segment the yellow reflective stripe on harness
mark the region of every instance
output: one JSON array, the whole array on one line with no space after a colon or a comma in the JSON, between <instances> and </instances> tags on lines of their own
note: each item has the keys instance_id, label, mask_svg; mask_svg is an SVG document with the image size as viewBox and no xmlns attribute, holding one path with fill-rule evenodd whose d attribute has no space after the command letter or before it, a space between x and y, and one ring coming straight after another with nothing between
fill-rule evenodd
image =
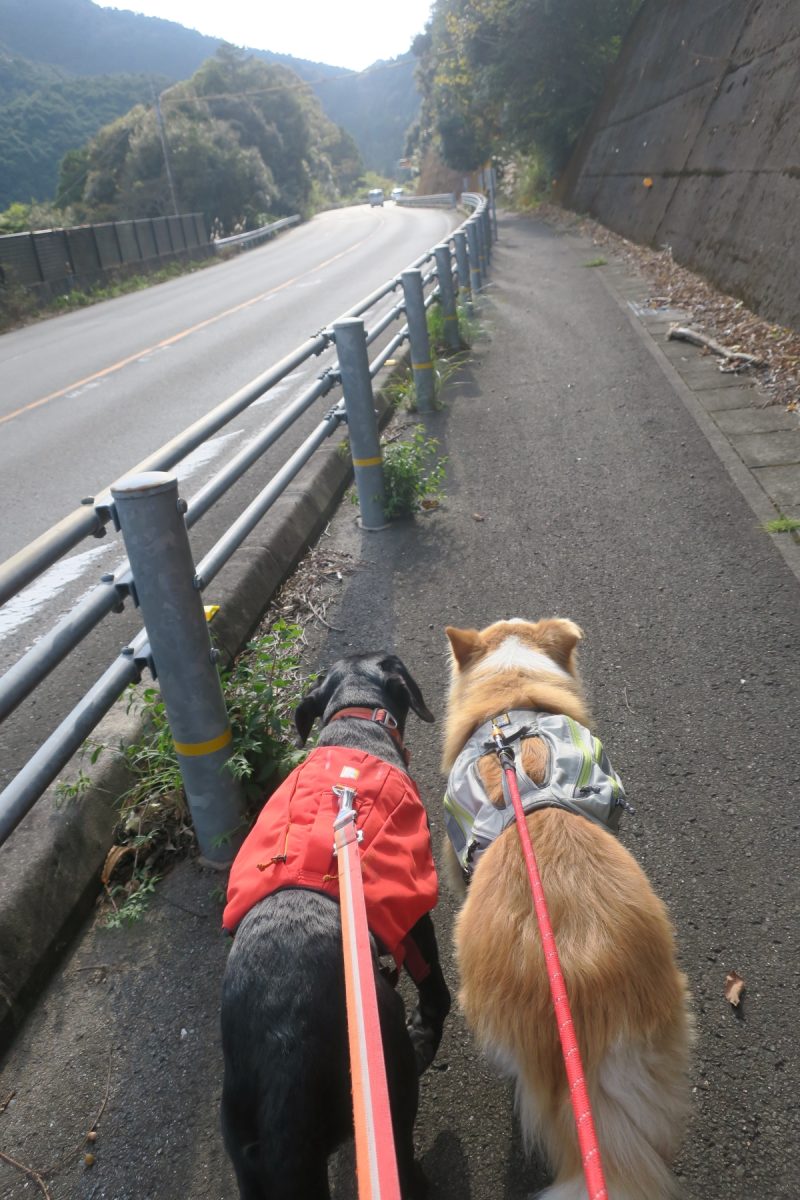
<instances>
[{"instance_id":1,"label":"yellow reflective stripe on harness","mask_svg":"<svg viewBox=\"0 0 800 1200\"><path fill-rule=\"evenodd\" d=\"M362 459L352 459L354 466L364 467L382 465L382 456L379 455L374 457Z\"/></svg>"},{"instance_id":2,"label":"yellow reflective stripe on harness","mask_svg":"<svg viewBox=\"0 0 800 1200\"><path fill-rule=\"evenodd\" d=\"M577 790L584 788L588 783L591 776L592 758L581 735L580 727L572 718L568 717L566 719L573 744L580 753L582 762L576 785Z\"/></svg>"},{"instance_id":3,"label":"yellow reflective stripe on harness","mask_svg":"<svg viewBox=\"0 0 800 1200\"><path fill-rule=\"evenodd\" d=\"M469 838L474 820L474 814L465 808L461 806L446 792L443 801L443 806L453 817L466 837Z\"/></svg>"},{"instance_id":4,"label":"yellow reflective stripe on harness","mask_svg":"<svg viewBox=\"0 0 800 1200\"><path fill-rule=\"evenodd\" d=\"M597 738L593 736L594 762L603 770L610 782L612 790L612 796L616 802L620 791L620 784L613 770L605 771L603 764L604 750L601 741Z\"/></svg>"},{"instance_id":5,"label":"yellow reflective stripe on harness","mask_svg":"<svg viewBox=\"0 0 800 1200\"><path fill-rule=\"evenodd\" d=\"M213 753L229 744L232 739L232 730L230 726L217 737L204 742L192 743L182 743L174 740L173 743L177 753L186 756L201 756Z\"/></svg>"}]
</instances>

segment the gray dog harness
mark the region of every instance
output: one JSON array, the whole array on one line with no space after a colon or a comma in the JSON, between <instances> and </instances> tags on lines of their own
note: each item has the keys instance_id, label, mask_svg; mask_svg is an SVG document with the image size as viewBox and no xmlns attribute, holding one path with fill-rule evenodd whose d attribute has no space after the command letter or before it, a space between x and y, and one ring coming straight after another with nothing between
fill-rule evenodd
<instances>
[{"instance_id":1,"label":"gray dog harness","mask_svg":"<svg viewBox=\"0 0 800 1200\"><path fill-rule=\"evenodd\" d=\"M563 715L525 710L512 710L483 724L473 734L460 753L449 775L444 801L447 832L465 876L469 879L481 855L514 819L514 811L503 781L504 804L501 808L492 803L487 794L478 768L481 758L495 750L490 740L493 724L498 724L507 742L532 737L541 737L547 752L548 760L544 782L539 786L525 774L517 757L516 775L524 811L528 813L544 807L558 807L590 820L614 832L618 830L622 809L630 810L621 781L612 767L599 740L577 722Z\"/></svg>"}]
</instances>

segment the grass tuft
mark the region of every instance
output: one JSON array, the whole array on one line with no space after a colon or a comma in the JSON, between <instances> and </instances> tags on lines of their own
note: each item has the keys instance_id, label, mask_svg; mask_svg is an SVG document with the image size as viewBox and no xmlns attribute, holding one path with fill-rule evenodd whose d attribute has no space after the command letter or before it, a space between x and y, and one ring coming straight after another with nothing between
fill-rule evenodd
<instances>
[{"instance_id":1,"label":"grass tuft","mask_svg":"<svg viewBox=\"0 0 800 1200\"><path fill-rule=\"evenodd\" d=\"M764 527L767 532L772 533L791 533L800 531L800 519L782 517L767 522Z\"/></svg>"},{"instance_id":2,"label":"grass tuft","mask_svg":"<svg viewBox=\"0 0 800 1200\"><path fill-rule=\"evenodd\" d=\"M119 802L120 815L112 847L101 878L112 910L106 920L110 927L119 928L144 914L157 882L171 863L193 851L195 839L176 754L159 688L155 686L130 690L128 710L142 717L145 731L138 742L118 749L134 780ZM300 675L300 654L303 632L300 626L279 619L267 633L253 640L221 678L233 734L233 752L226 765L242 783L249 809L253 812L306 754L294 745L292 713L313 678ZM58 785L60 799L77 803L91 782L83 769L73 783ZM87 742L85 752L94 764L109 747Z\"/></svg>"}]
</instances>

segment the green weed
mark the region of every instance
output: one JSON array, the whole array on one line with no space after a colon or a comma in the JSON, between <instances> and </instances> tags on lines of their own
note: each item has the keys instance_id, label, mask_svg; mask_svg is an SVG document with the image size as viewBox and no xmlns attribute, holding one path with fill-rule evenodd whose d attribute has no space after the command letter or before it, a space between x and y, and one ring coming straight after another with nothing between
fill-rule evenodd
<instances>
[{"instance_id":1,"label":"green weed","mask_svg":"<svg viewBox=\"0 0 800 1200\"><path fill-rule=\"evenodd\" d=\"M457 307L458 325L462 341L466 347L471 347L485 332L484 326L475 314L474 309L471 313L465 304L459 303Z\"/></svg>"},{"instance_id":2,"label":"green weed","mask_svg":"<svg viewBox=\"0 0 800 1200\"><path fill-rule=\"evenodd\" d=\"M395 442L384 447L383 466L385 493L384 513L389 520L411 516L421 509L437 507L443 497L442 486L445 474L446 458L437 459L438 440L426 437L424 426L415 427L411 441Z\"/></svg>"},{"instance_id":3,"label":"green weed","mask_svg":"<svg viewBox=\"0 0 800 1200\"><path fill-rule=\"evenodd\" d=\"M800 519L788 518L785 517L781 518L777 518L766 523L764 527L767 532L772 533L791 533L800 531Z\"/></svg>"},{"instance_id":4,"label":"green weed","mask_svg":"<svg viewBox=\"0 0 800 1200\"><path fill-rule=\"evenodd\" d=\"M250 643L222 679L233 735L233 753L228 762L229 769L244 783L247 798L261 800L267 788L288 774L305 756L306 750L298 750L294 744L293 711L315 677L301 674L300 659L303 632L300 626L281 620L275 622L268 633Z\"/></svg>"},{"instance_id":5,"label":"green weed","mask_svg":"<svg viewBox=\"0 0 800 1200\"><path fill-rule=\"evenodd\" d=\"M602 257L598 257L582 264L586 268L593 268L607 265L607 260Z\"/></svg>"},{"instance_id":6,"label":"green weed","mask_svg":"<svg viewBox=\"0 0 800 1200\"><path fill-rule=\"evenodd\" d=\"M146 910L153 896L156 884L162 876L150 873L145 867L133 872L127 883L115 885L106 889L108 897L112 904L112 910L106 917L105 922L106 928L119 929L140 919ZM118 898L122 902L117 904Z\"/></svg>"},{"instance_id":7,"label":"green weed","mask_svg":"<svg viewBox=\"0 0 800 1200\"><path fill-rule=\"evenodd\" d=\"M413 411L416 406L415 391L412 371L408 368L404 368L393 376L383 388L383 393L394 413L402 410Z\"/></svg>"},{"instance_id":8,"label":"green weed","mask_svg":"<svg viewBox=\"0 0 800 1200\"><path fill-rule=\"evenodd\" d=\"M129 690L128 710L141 717L144 731L138 742L118 749L133 781L119 801L119 822L102 877L113 910L107 923L117 929L141 916L155 886L169 862L190 852L195 842L177 758L163 700L157 686ZM301 627L279 619L265 635L254 639L221 678L233 734L233 752L226 765L242 783L246 799L253 808L300 761L305 752L294 747L292 712L313 677L303 678L300 672ZM74 782L58 786L61 799L79 800L91 783L82 768ZM108 747L87 743L83 751L94 764Z\"/></svg>"}]
</instances>

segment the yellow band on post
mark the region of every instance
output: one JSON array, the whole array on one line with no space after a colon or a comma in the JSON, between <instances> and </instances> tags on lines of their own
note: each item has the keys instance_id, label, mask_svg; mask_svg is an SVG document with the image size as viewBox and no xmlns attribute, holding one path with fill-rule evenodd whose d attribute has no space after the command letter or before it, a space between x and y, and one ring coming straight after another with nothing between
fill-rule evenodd
<instances>
[{"instance_id":1,"label":"yellow band on post","mask_svg":"<svg viewBox=\"0 0 800 1200\"><path fill-rule=\"evenodd\" d=\"M426 362L424 363L412 363L413 369L416 370L433 369L433 362Z\"/></svg>"},{"instance_id":2,"label":"yellow band on post","mask_svg":"<svg viewBox=\"0 0 800 1200\"><path fill-rule=\"evenodd\" d=\"M201 756L213 753L229 744L232 739L232 730L230 726L221 734L217 737L204 742L194 743L182 743L175 741L173 743L177 753L186 756Z\"/></svg>"},{"instance_id":3,"label":"yellow band on post","mask_svg":"<svg viewBox=\"0 0 800 1200\"><path fill-rule=\"evenodd\" d=\"M378 456L364 459L352 459L354 466L364 467L382 465L382 456Z\"/></svg>"}]
</instances>

